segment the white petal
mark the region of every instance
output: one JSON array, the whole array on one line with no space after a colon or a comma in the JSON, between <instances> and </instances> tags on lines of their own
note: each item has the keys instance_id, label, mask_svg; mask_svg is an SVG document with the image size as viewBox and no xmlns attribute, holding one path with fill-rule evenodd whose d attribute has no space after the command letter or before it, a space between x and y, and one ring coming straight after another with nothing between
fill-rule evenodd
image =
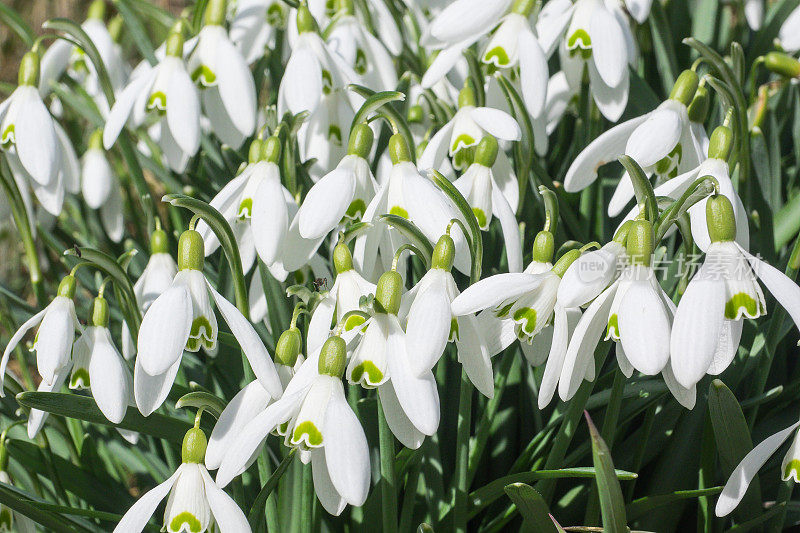
<instances>
[{"instance_id":1,"label":"white petal","mask_svg":"<svg viewBox=\"0 0 800 533\"><path fill-rule=\"evenodd\" d=\"M426 145L424 150L417 163L420 170L428 170L433 169L438 170L448 153L450 138L455 123L451 120L436 132Z\"/></svg>"},{"instance_id":2,"label":"white petal","mask_svg":"<svg viewBox=\"0 0 800 533\"><path fill-rule=\"evenodd\" d=\"M620 118L625 110L628 101L630 81L626 63L624 66L622 78L618 85L614 86L607 85L597 70L593 61L588 64L591 92L594 100L602 114L610 121L615 122Z\"/></svg>"},{"instance_id":3,"label":"white petal","mask_svg":"<svg viewBox=\"0 0 800 533\"><path fill-rule=\"evenodd\" d=\"M189 155L193 155L198 151L200 140L200 100L195 86L182 64L172 72L166 94L167 100L167 107L166 111L167 123L171 134L182 151Z\"/></svg>"},{"instance_id":4,"label":"white petal","mask_svg":"<svg viewBox=\"0 0 800 533\"><path fill-rule=\"evenodd\" d=\"M272 264L277 260L288 229L288 215L281 185L278 176L268 176L260 184L253 200L253 207L251 223L257 229L254 233L254 242L259 256L266 264Z\"/></svg>"},{"instance_id":5,"label":"white petal","mask_svg":"<svg viewBox=\"0 0 800 533\"><path fill-rule=\"evenodd\" d=\"M180 360L191 330L193 314L191 297L188 288L184 285L174 285L156 299L144 315L139 332L137 345L138 349L137 362L141 365L143 370L152 376L156 376L162 374Z\"/></svg>"},{"instance_id":6,"label":"white petal","mask_svg":"<svg viewBox=\"0 0 800 533\"><path fill-rule=\"evenodd\" d=\"M418 283L423 284L428 277L427 283L422 286L409 310L406 341L407 352L412 355L409 360L413 373L420 375L431 370L442 355L447 343L451 327L452 314L450 308L450 304L443 278L444 271L433 269Z\"/></svg>"},{"instance_id":7,"label":"white petal","mask_svg":"<svg viewBox=\"0 0 800 533\"><path fill-rule=\"evenodd\" d=\"M675 147L679 141L682 133L686 111L685 107L676 101L668 100L648 116L646 121L633 131L625 148L625 154L631 157L642 167L649 167L655 164L669 154Z\"/></svg>"},{"instance_id":8,"label":"white petal","mask_svg":"<svg viewBox=\"0 0 800 533\"><path fill-rule=\"evenodd\" d=\"M322 93L322 77L321 66L318 59L308 47L298 47L293 50L285 69L280 88L289 110L294 114L304 111L314 112L319 104Z\"/></svg>"},{"instance_id":9,"label":"white petal","mask_svg":"<svg viewBox=\"0 0 800 533\"><path fill-rule=\"evenodd\" d=\"M404 446L410 449L418 449L426 436L413 425L404 412L400 404L391 381L389 381L378 387L378 393L382 408L388 425L392 433L398 440Z\"/></svg>"},{"instance_id":10,"label":"white petal","mask_svg":"<svg viewBox=\"0 0 800 533\"><path fill-rule=\"evenodd\" d=\"M753 448L742 460L733 471L718 499L715 509L715 514L719 517L726 516L735 509L747 491L750 483L758 471L791 435L800 424L799 421L791 426L770 436Z\"/></svg>"},{"instance_id":11,"label":"white petal","mask_svg":"<svg viewBox=\"0 0 800 533\"><path fill-rule=\"evenodd\" d=\"M626 45L622 29L613 15L598 2L597 7L593 10L589 23L589 33L591 37L592 51L592 58L602 79L608 86L615 87L621 83L627 67Z\"/></svg>"},{"instance_id":12,"label":"white petal","mask_svg":"<svg viewBox=\"0 0 800 533\"><path fill-rule=\"evenodd\" d=\"M113 181L112 170L102 151L95 149L90 149L83 155L82 184L82 194L88 206L93 209L98 209L107 201Z\"/></svg>"},{"instance_id":13,"label":"white petal","mask_svg":"<svg viewBox=\"0 0 800 533\"><path fill-rule=\"evenodd\" d=\"M134 396L136 404L139 410L144 416L148 416L163 404L170 391L180 367L181 360L179 358L166 372L153 377L143 370L137 358L134 370Z\"/></svg>"},{"instance_id":14,"label":"white petal","mask_svg":"<svg viewBox=\"0 0 800 533\"><path fill-rule=\"evenodd\" d=\"M549 353L542 378L538 396L538 405L541 410L549 404L556 390L562 371L563 365L567 350L569 338L569 322L566 309L557 303L554 310L553 329L553 334ZM577 319L574 324L577 325ZM580 316L579 310L577 315Z\"/></svg>"},{"instance_id":15,"label":"white petal","mask_svg":"<svg viewBox=\"0 0 800 533\"><path fill-rule=\"evenodd\" d=\"M453 300L451 307L454 315L459 316L473 313L499 305L508 300L534 290L546 278L542 275L535 275L524 273L509 273L494 275L479 281L468 288L461 294Z\"/></svg>"},{"instance_id":16,"label":"white petal","mask_svg":"<svg viewBox=\"0 0 800 533\"><path fill-rule=\"evenodd\" d=\"M522 90L522 94L527 110L535 119L542 115L547 96L547 90L549 78L547 60L541 46L531 31L527 28L520 33L519 42L520 82Z\"/></svg>"},{"instance_id":17,"label":"white petal","mask_svg":"<svg viewBox=\"0 0 800 533\"><path fill-rule=\"evenodd\" d=\"M35 346L38 372L46 382L52 383L58 371L68 364L75 331L74 309L72 301L64 297L56 297L49 307L43 318L36 337Z\"/></svg>"},{"instance_id":18,"label":"white petal","mask_svg":"<svg viewBox=\"0 0 800 533\"><path fill-rule=\"evenodd\" d=\"M489 353L485 343L481 336L477 320L474 316L468 315L458 318L458 336L456 340L458 359L472 384L484 395L488 398L492 398L494 394L494 382L492 366Z\"/></svg>"},{"instance_id":19,"label":"white petal","mask_svg":"<svg viewBox=\"0 0 800 533\"><path fill-rule=\"evenodd\" d=\"M314 485L314 492L325 510L330 514L334 516L339 516L346 506L347 502L338 492L334 486L331 480L324 450L320 449L315 449L311 451L312 474Z\"/></svg>"},{"instance_id":20,"label":"white petal","mask_svg":"<svg viewBox=\"0 0 800 533\"><path fill-rule=\"evenodd\" d=\"M492 357L511 345L517 339L514 320L508 319L500 319L496 317L493 310L487 310L479 313L475 316L480 334L487 348L488 355Z\"/></svg>"},{"instance_id":21,"label":"white petal","mask_svg":"<svg viewBox=\"0 0 800 533\"><path fill-rule=\"evenodd\" d=\"M65 383L68 376L70 375L71 365L70 364L60 369L51 383L42 380L37 389L38 392L52 392L60 390ZM48 412L36 409L31 409L28 418L27 431L29 439L34 439L43 426L45 421L49 415Z\"/></svg>"},{"instance_id":22,"label":"white petal","mask_svg":"<svg viewBox=\"0 0 800 533\"><path fill-rule=\"evenodd\" d=\"M39 324L42 320L47 310L47 307L31 317L24 323L20 327L11 338L5 348L0 365L0 398L5 396L4 388L2 385L4 380L7 367L11 353L17 346L22 339L29 330Z\"/></svg>"},{"instance_id":23,"label":"white petal","mask_svg":"<svg viewBox=\"0 0 800 533\"><path fill-rule=\"evenodd\" d=\"M668 362L670 353L670 321L667 312L650 283L646 281L633 282L621 300L618 314L620 338L626 355L634 368L647 375L653 375L661 371Z\"/></svg>"},{"instance_id":24,"label":"white petal","mask_svg":"<svg viewBox=\"0 0 800 533\"><path fill-rule=\"evenodd\" d=\"M683 387L688 388L696 384L706 373L714 358L721 335L725 313L725 284L718 272L713 272L713 267L707 260L690 282L678 305L673 324L671 339L671 364L673 373L676 379Z\"/></svg>"},{"instance_id":25,"label":"white petal","mask_svg":"<svg viewBox=\"0 0 800 533\"><path fill-rule=\"evenodd\" d=\"M276 368L263 343L251 324L236 307L214 289L207 280L207 285L221 314L231 329L234 336L239 343L252 368L254 373L266 391L274 398L279 398L283 390Z\"/></svg>"},{"instance_id":26,"label":"white petal","mask_svg":"<svg viewBox=\"0 0 800 533\"><path fill-rule=\"evenodd\" d=\"M431 372L427 372L421 377L414 376L410 368L407 354L404 346L394 346L388 360L392 384L405 414L418 430L427 435L433 435L438 427L440 417L439 400L436 382ZM401 342L403 337L396 336ZM390 336L390 341L394 336Z\"/></svg>"},{"instance_id":27,"label":"white petal","mask_svg":"<svg viewBox=\"0 0 800 533\"><path fill-rule=\"evenodd\" d=\"M480 38L480 34L474 34L465 39L441 50L424 74L420 84L424 88L432 88L445 77L450 70L462 59L462 52Z\"/></svg>"},{"instance_id":28,"label":"white petal","mask_svg":"<svg viewBox=\"0 0 800 533\"><path fill-rule=\"evenodd\" d=\"M797 327L800 327L800 287L783 273L778 270L767 263L750 254L741 247L737 245L749 262L751 266L761 281L788 313Z\"/></svg>"},{"instance_id":29,"label":"white petal","mask_svg":"<svg viewBox=\"0 0 800 533\"><path fill-rule=\"evenodd\" d=\"M132 380L128 369L121 356L113 345L107 329L103 328L98 328L93 346L89 367L89 371L92 395L100 409L109 421L116 423L121 422L125 415L132 393Z\"/></svg>"},{"instance_id":30,"label":"white petal","mask_svg":"<svg viewBox=\"0 0 800 533\"><path fill-rule=\"evenodd\" d=\"M303 238L312 239L323 237L338 225L344 216L353 198L356 186L354 173L349 169L337 168L324 176L309 190L298 212L300 234Z\"/></svg>"},{"instance_id":31,"label":"white petal","mask_svg":"<svg viewBox=\"0 0 800 533\"><path fill-rule=\"evenodd\" d=\"M625 0L625 4L630 14L639 24L643 24L646 20L650 13L652 0ZM760 3L762 0L755 0Z\"/></svg>"},{"instance_id":32,"label":"white petal","mask_svg":"<svg viewBox=\"0 0 800 533\"><path fill-rule=\"evenodd\" d=\"M244 59L238 49L225 37L220 39L217 43L218 60L216 65L218 78L218 86L221 100L232 123L242 135L246 137L252 134L256 125L256 96L255 87L252 75Z\"/></svg>"},{"instance_id":33,"label":"white petal","mask_svg":"<svg viewBox=\"0 0 800 533\"><path fill-rule=\"evenodd\" d=\"M457 0L442 10L432 22L430 28L431 35L440 41L449 42L457 41L473 35L481 35L491 29L507 11L511 3L510 0L487 1L483 0Z\"/></svg>"},{"instance_id":34,"label":"white petal","mask_svg":"<svg viewBox=\"0 0 800 533\"><path fill-rule=\"evenodd\" d=\"M54 181L59 170L60 161L58 140L54 125L53 119L41 99L37 90L32 87L20 87L14 92L15 98L12 106L16 108L16 114L14 125L15 148L18 156L23 166L34 180L41 185L47 185Z\"/></svg>"},{"instance_id":35,"label":"white petal","mask_svg":"<svg viewBox=\"0 0 800 533\"><path fill-rule=\"evenodd\" d=\"M722 329L716 351L712 362L707 371L708 374L717 375L726 370L736 356L740 343L743 327L743 320L724 320Z\"/></svg>"},{"instance_id":36,"label":"white petal","mask_svg":"<svg viewBox=\"0 0 800 533\"><path fill-rule=\"evenodd\" d=\"M153 82L158 72L154 68L151 72L133 79L125 89L117 95L115 102L110 111L104 127L103 136L103 144L106 149L110 149L114 144L121 131L128 119L138 98L144 93Z\"/></svg>"},{"instance_id":37,"label":"white petal","mask_svg":"<svg viewBox=\"0 0 800 533\"><path fill-rule=\"evenodd\" d=\"M369 449L364 431L357 417L346 401L341 383L338 382L329 401L326 413L324 451L330 479L339 494L351 505L361 506L367 498L370 482L370 472Z\"/></svg>"},{"instance_id":38,"label":"white petal","mask_svg":"<svg viewBox=\"0 0 800 533\"><path fill-rule=\"evenodd\" d=\"M250 526L245 515L233 499L220 488L209 475L205 467L200 466L200 472L202 477L205 490L205 494L215 522L221 532L228 531L232 532L237 531L245 532L250 530Z\"/></svg>"},{"instance_id":39,"label":"white petal","mask_svg":"<svg viewBox=\"0 0 800 533\"><path fill-rule=\"evenodd\" d=\"M180 467L176 472L165 481L144 494L125 514L115 528L113 533L135 533L143 530L150 518L156 510L159 504L167 495L172 488L181 472Z\"/></svg>"},{"instance_id":40,"label":"white petal","mask_svg":"<svg viewBox=\"0 0 800 533\"><path fill-rule=\"evenodd\" d=\"M687 409L692 410L696 403L696 386L694 385L688 389L683 387L676 379L672 371L672 368L670 364L666 365L662 371L662 376L669 390L680 404Z\"/></svg>"},{"instance_id":41,"label":"white petal","mask_svg":"<svg viewBox=\"0 0 800 533\"><path fill-rule=\"evenodd\" d=\"M493 212L500 222L504 240L509 272L518 272L522 271L522 256L521 241L517 219L503 194L496 185L492 187L492 196Z\"/></svg>"},{"instance_id":42,"label":"white petal","mask_svg":"<svg viewBox=\"0 0 800 533\"><path fill-rule=\"evenodd\" d=\"M505 112L500 110L487 107L477 107L469 114L474 122L488 133L493 136L503 140L513 141L517 141L521 139L521 130L518 123L512 116Z\"/></svg>"},{"instance_id":43,"label":"white petal","mask_svg":"<svg viewBox=\"0 0 800 533\"><path fill-rule=\"evenodd\" d=\"M208 444L205 456L205 465L212 470L219 468L223 458L230 448L232 444L247 424L266 408L271 399L270 395L265 390L258 380L253 380L234 396L222 412L208 440Z\"/></svg>"},{"instance_id":44,"label":"white petal","mask_svg":"<svg viewBox=\"0 0 800 533\"><path fill-rule=\"evenodd\" d=\"M635 130L647 119L647 114L627 121L613 127L592 141L575 159L567 171L564 182L564 187L567 192L578 192L593 183L597 177L597 169L607 163L614 161L625 153L625 148L631 133Z\"/></svg>"},{"instance_id":45,"label":"white petal","mask_svg":"<svg viewBox=\"0 0 800 533\"><path fill-rule=\"evenodd\" d=\"M797 28L800 24L800 7L796 7L789 15L780 27L778 37L784 49L790 52L795 52L800 49L800 32L797 31Z\"/></svg>"}]
</instances>

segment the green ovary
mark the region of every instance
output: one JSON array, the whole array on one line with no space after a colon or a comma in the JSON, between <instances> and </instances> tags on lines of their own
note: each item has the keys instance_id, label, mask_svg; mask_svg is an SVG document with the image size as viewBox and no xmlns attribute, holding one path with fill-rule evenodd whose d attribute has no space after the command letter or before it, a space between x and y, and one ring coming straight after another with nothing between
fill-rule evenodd
<instances>
[{"instance_id":1,"label":"green ovary","mask_svg":"<svg viewBox=\"0 0 800 533\"><path fill-rule=\"evenodd\" d=\"M744 309L744 314L750 317L754 317L758 316L758 304L754 298L748 294L744 293L738 293L726 302L725 309L725 318L732 320L736 319L738 317L740 310Z\"/></svg>"},{"instance_id":2,"label":"green ovary","mask_svg":"<svg viewBox=\"0 0 800 533\"><path fill-rule=\"evenodd\" d=\"M350 204L346 212L346 217L353 219L357 219L362 216L366 208L366 203L361 199L354 199Z\"/></svg>"},{"instance_id":3,"label":"green ovary","mask_svg":"<svg viewBox=\"0 0 800 533\"><path fill-rule=\"evenodd\" d=\"M321 433L311 421L304 421L296 427L293 433L292 440L295 442L300 442L303 436L306 435L306 441L309 446L321 446L323 442L323 437Z\"/></svg>"},{"instance_id":4,"label":"green ovary","mask_svg":"<svg viewBox=\"0 0 800 533\"><path fill-rule=\"evenodd\" d=\"M485 228L487 225L487 218L483 210L479 208L473 207L472 210L477 220L478 224L481 229Z\"/></svg>"},{"instance_id":5,"label":"green ovary","mask_svg":"<svg viewBox=\"0 0 800 533\"><path fill-rule=\"evenodd\" d=\"M390 210L390 214L402 217L403 218L408 219L408 212L403 208L399 206L393 206Z\"/></svg>"},{"instance_id":6,"label":"green ovary","mask_svg":"<svg viewBox=\"0 0 800 533\"><path fill-rule=\"evenodd\" d=\"M795 479L800 479L800 460L796 459L792 459L787 465L784 473L784 477L789 478L793 471Z\"/></svg>"},{"instance_id":7,"label":"green ovary","mask_svg":"<svg viewBox=\"0 0 800 533\"><path fill-rule=\"evenodd\" d=\"M188 525L189 530L193 533L199 533L202 529L202 524L196 517L187 511L184 511L173 517L169 525L169 529L172 531L180 531L184 525Z\"/></svg>"},{"instance_id":8,"label":"green ovary","mask_svg":"<svg viewBox=\"0 0 800 533\"><path fill-rule=\"evenodd\" d=\"M209 69L206 65L201 65L194 70L191 76L192 81L204 87L208 87L216 85L217 81L215 73Z\"/></svg>"},{"instance_id":9,"label":"green ovary","mask_svg":"<svg viewBox=\"0 0 800 533\"><path fill-rule=\"evenodd\" d=\"M355 328L364 323L365 319L361 316L357 315L350 315L345 322L344 327L345 331L349 331Z\"/></svg>"},{"instance_id":10,"label":"green ovary","mask_svg":"<svg viewBox=\"0 0 800 533\"><path fill-rule=\"evenodd\" d=\"M522 330L529 335L533 333L536 327L537 319L537 315L536 310L528 307L521 307L514 312L513 317L514 320L521 325Z\"/></svg>"},{"instance_id":11,"label":"green ovary","mask_svg":"<svg viewBox=\"0 0 800 533\"><path fill-rule=\"evenodd\" d=\"M71 389L82 388L86 388L90 387L90 377L88 371L84 368L79 368L74 370L71 377L69 386Z\"/></svg>"},{"instance_id":12,"label":"green ovary","mask_svg":"<svg viewBox=\"0 0 800 533\"><path fill-rule=\"evenodd\" d=\"M352 373L352 382L360 382L365 373L367 376L366 381L366 385L370 385L374 386L380 383L384 376L374 363L370 361L364 361L355 367Z\"/></svg>"},{"instance_id":13,"label":"green ovary","mask_svg":"<svg viewBox=\"0 0 800 533\"><path fill-rule=\"evenodd\" d=\"M578 54L585 60L590 59L592 54L592 43L589 34L583 29L578 29L568 39L567 47L571 56Z\"/></svg>"},{"instance_id":14,"label":"green ovary","mask_svg":"<svg viewBox=\"0 0 800 533\"><path fill-rule=\"evenodd\" d=\"M491 63L501 67L509 66L510 60L507 53L502 47L498 46L486 52L483 58L483 63Z\"/></svg>"},{"instance_id":15,"label":"green ovary","mask_svg":"<svg viewBox=\"0 0 800 533\"><path fill-rule=\"evenodd\" d=\"M215 343L213 339L212 327L207 317L201 316L195 319L192 323L189 339L187 341L186 350L193 352L197 352L200 348L202 344L207 349L213 349Z\"/></svg>"}]
</instances>

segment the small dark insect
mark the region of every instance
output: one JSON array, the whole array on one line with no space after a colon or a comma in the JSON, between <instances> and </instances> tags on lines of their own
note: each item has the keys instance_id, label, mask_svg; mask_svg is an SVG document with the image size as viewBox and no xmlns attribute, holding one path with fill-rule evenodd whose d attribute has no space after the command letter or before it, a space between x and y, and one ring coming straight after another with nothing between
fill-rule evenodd
<instances>
[{"instance_id":1,"label":"small dark insect","mask_svg":"<svg viewBox=\"0 0 800 533\"><path fill-rule=\"evenodd\" d=\"M314 287L316 291L327 288L327 278L316 278L313 282Z\"/></svg>"},{"instance_id":2,"label":"small dark insect","mask_svg":"<svg viewBox=\"0 0 800 533\"><path fill-rule=\"evenodd\" d=\"M76 256L80 258L81 256L81 252L77 244L73 244L73 248Z\"/></svg>"}]
</instances>

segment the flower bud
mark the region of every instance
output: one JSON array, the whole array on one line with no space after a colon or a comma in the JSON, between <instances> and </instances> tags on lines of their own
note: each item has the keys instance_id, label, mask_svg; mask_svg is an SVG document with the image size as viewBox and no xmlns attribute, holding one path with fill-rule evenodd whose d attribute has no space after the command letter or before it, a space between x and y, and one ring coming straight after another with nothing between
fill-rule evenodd
<instances>
[{"instance_id":1,"label":"flower bud","mask_svg":"<svg viewBox=\"0 0 800 533\"><path fill-rule=\"evenodd\" d=\"M388 146L392 164L397 164L401 162L410 162L411 160L409 147L405 139L401 134L397 133L392 135L389 140Z\"/></svg>"},{"instance_id":2,"label":"flower bud","mask_svg":"<svg viewBox=\"0 0 800 533\"><path fill-rule=\"evenodd\" d=\"M256 138L251 142L248 153L248 163L255 163L259 161L261 157L262 149L264 141L260 139Z\"/></svg>"},{"instance_id":3,"label":"flower bud","mask_svg":"<svg viewBox=\"0 0 800 533\"><path fill-rule=\"evenodd\" d=\"M181 454L183 463L201 463L203 462L207 446L207 439L203 431L199 427L194 427L186 432L182 444Z\"/></svg>"},{"instance_id":4,"label":"flower bud","mask_svg":"<svg viewBox=\"0 0 800 533\"><path fill-rule=\"evenodd\" d=\"M109 321L109 307L106 299L100 296L94 298L92 307L90 324L99 327L108 327Z\"/></svg>"},{"instance_id":5,"label":"flower bud","mask_svg":"<svg viewBox=\"0 0 800 533\"><path fill-rule=\"evenodd\" d=\"M693 98L700 82L698 76L693 70L684 70L680 75L674 85L669 97L671 99L682 103L687 106L689 105Z\"/></svg>"},{"instance_id":6,"label":"flower bud","mask_svg":"<svg viewBox=\"0 0 800 533\"><path fill-rule=\"evenodd\" d=\"M563 277L566 271L581 255L581 251L578 249L573 249L568 251L561 256L551 270L560 277Z\"/></svg>"},{"instance_id":7,"label":"flower bud","mask_svg":"<svg viewBox=\"0 0 800 533\"><path fill-rule=\"evenodd\" d=\"M410 123L422 123L424 120L424 111L421 105L416 104L411 106L410 107L407 116L407 121Z\"/></svg>"},{"instance_id":8,"label":"flower bud","mask_svg":"<svg viewBox=\"0 0 800 533\"><path fill-rule=\"evenodd\" d=\"M651 258L654 248L654 233L652 225L648 220L635 220L631 223L627 238L627 251L632 264L637 265L650 266Z\"/></svg>"},{"instance_id":9,"label":"flower bud","mask_svg":"<svg viewBox=\"0 0 800 533\"><path fill-rule=\"evenodd\" d=\"M260 159L269 162L277 164L280 159L282 148L280 139L274 135L264 140L261 146Z\"/></svg>"},{"instance_id":10,"label":"flower bud","mask_svg":"<svg viewBox=\"0 0 800 533\"><path fill-rule=\"evenodd\" d=\"M350 133L348 148L348 155L357 155L363 159L367 159L371 150L374 138L373 130L365 123L355 125Z\"/></svg>"},{"instance_id":11,"label":"flower bud","mask_svg":"<svg viewBox=\"0 0 800 533\"><path fill-rule=\"evenodd\" d=\"M196 230L186 230L181 234L178 245L178 266L179 270L191 269L194 270L202 270L204 263L204 243L201 235Z\"/></svg>"},{"instance_id":12,"label":"flower bud","mask_svg":"<svg viewBox=\"0 0 800 533\"><path fill-rule=\"evenodd\" d=\"M699 123L705 122L710 106L710 98L708 90L705 86L698 86L694 96L691 101L688 107L688 117L690 122Z\"/></svg>"},{"instance_id":13,"label":"flower bud","mask_svg":"<svg viewBox=\"0 0 800 533\"><path fill-rule=\"evenodd\" d=\"M21 86L38 86L40 73L40 59L39 54L33 51L29 51L22 58L18 72L18 84Z\"/></svg>"},{"instance_id":14,"label":"flower bud","mask_svg":"<svg viewBox=\"0 0 800 533\"><path fill-rule=\"evenodd\" d=\"M711 242L729 242L735 240L736 236L736 224L735 217L732 205L730 201L726 196L717 194L709 197L706 206L706 217L709 235Z\"/></svg>"},{"instance_id":15,"label":"flower bud","mask_svg":"<svg viewBox=\"0 0 800 533\"><path fill-rule=\"evenodd\" d=\"M382 274L377 284L375 297L375 301L378 306L378 310L390 314L397 314L400 305L403 283L401 276L395 271L391 270Z\"/></svg>"},{"instance_id":16,"label":"flower bud","mask_svg":"<svg viewBox=\"0 0 800 533\"><path fill-rule=\"evenodd\" d=\"M432 256L431 267L441 269L449 272L452 268L455 252L455 245L453 240L449 235L445 234L440 237L434 248Z\"/></svg>"},{"instance_id":17,"label":"flower bud","mask_svg":"<svg viewBox=\"0 0 800 533\"><path fill-rule=\"evenodd\" d=\"M800 77L800 61L799 61L793 57L781 52L771 52L764 56L764 64L770 71L785 77L795 78Z\"/></svg>"},{"instance_id":18,"label":"flower bud","mask_svg":"<svg viewBox=\"0 0 800 533\"><path fill-rule=\"evenodd\" d=\"M284 366L292 368L296 363L299 354L302 348L302 340L300 330L296 327L290 327L281 334L276 345L275 352L275 362Z\"/></svg>"},{"instance_id":19,"label":"flower bud","mask_svg":"<svg viewBox=\"0 0 800 533\"><path fill-rule=\"evenodd\" d=\"M533 245L533 260L537 262L544 263L552 261L554 250L554 237L550 231L542 230L536 236Z\"/></svg>"},{"instance_id":20,"label":"flower bud","mask_svg":"<svg viewBox=\"0 0 800 533\"><path fill-rule=\"evenodd\" d=\"M474 162L486 167L491 168L495 163L498 152L498 142L493 136L484 136L476 148Z\"/></svg>"},{"instance_id":21,"label":"flower bud","mask_svg":"<svg viewBox=\"0 0 800 533\"><path fill-rule=\"evenodd\" d=\"M325 342L320 350L318 366L318 370L319 374L340 378L343 376L346 365L346 344L342 338L338 336L331 336Z\"/></svg>"},{"instance_id":22,"label":"flower bud","mask_svg":"<svg viewBox=\"0 0 800 533\"><path fill-rule=\"evenodd\" d=\"M151 254L164 253L168 253L168 241L166 232L159 228L151 233L150 244Z\"/></svg>"},{"instance_id":23,"label":"flower bud","mask_svg":"<svg viewBox=\"0 0 800 533\"><path fill-rule=\"evenodd\" d=\"M76 281L75 277L71 275L68 275L63 277L57 289L57 296L65 297L71 299L74 297L76 288Z\"/></svg>"},{"instance_id":24,"label":"flower bud","mask_svg":"<svg viewBox=\"0 0 800 533\"><path fill-rule=\"evenodd\" d=\"M333 261L336 272L339 274L349 271L353 268L352 261L352 255L348 246L344 242L339 242L335 247L333 253Z\"/></svg>"},{"instance_id":25,"label":"flower bud","mask_svg":"<svg viewBox=\"0 0 800 533\"><path fill-rule=\"evenodd\" d=\"M719 126L714 129L711 136L708 151L708 157L723 160L727 160L730 154L733 143L733 133L731 129L725 126Z\"/></svg>"}]
</instances>

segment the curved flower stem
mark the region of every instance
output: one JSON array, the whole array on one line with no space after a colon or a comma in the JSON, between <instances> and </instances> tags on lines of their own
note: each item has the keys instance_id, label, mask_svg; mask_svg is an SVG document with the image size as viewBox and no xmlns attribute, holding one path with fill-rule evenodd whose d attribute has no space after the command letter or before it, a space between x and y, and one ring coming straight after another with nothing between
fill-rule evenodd
<instances>
[{"instance_id":1,"label":"curved flower stem","mask_svg":"<svg viewBox=\"0 0 800 533\"><path fill-rule=\"evenodd\" d=\"M456 443L456 459L454 479L455 486L454 501L454 532L467 532L468 513L467 509L469 490L469 444L473 387L465 371L462 369L460 388Z\"/></svg>"},{"instance_id":2,"label":"curved flower stem","mask_svg":"<svg viewBox=\"0 0 800 533\"><path fill-rule=\"evenodd\" d=\"M389 427L380 401L377 401L378 428L379 432L380 467L381 477L380 481L382 508L382 532L387 533L397 532L398 517L397 506L397 485L394 464L395 453L394 438Z\"/></svg>"}]
</instances>

